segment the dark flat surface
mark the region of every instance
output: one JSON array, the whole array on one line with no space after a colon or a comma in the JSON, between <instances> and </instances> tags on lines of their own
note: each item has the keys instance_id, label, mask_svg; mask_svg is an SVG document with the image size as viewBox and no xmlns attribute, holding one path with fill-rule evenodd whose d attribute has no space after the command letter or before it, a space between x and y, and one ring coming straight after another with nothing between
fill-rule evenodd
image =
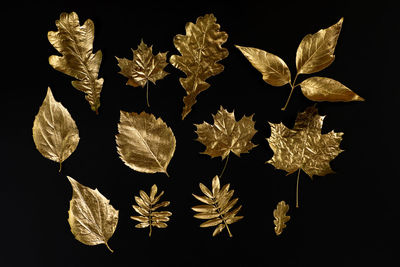
<instances>
[{"instance_id":1,"label":"dark flat surface","mask_svg":"<svg viewBox=\"0 0 400 267\"><path fill-rule=\"evenodd\" d=\"M392 245L398 222L394 205L398 188L393 185L399 174L395 169L395 146L399 144L397 132L399 90L395 70L398 56L399 22L392 6L353 6L339 2L299 5L245 2L246 6L221 4L199 3L190 7L170 3L156 4L151 2L120 4L115 1L98 4L75 4L66 1L49 4L21 4L2 8L2 53L3 63L1 110L2 184L0 188L0 201L2 205L0 266L228 266L360 266L370 262L375 266L395 266L398 258ZM298 112L313 104L297 88L286 112L280 110L289 93L289 86L278 88L269 86L233 45L237 44L264 49L281 57L295 74L295 52L303 36L336 23L343 15L344 24L336 49L336 60L330 67L315 75L334 78L346 85L368 101L361 103L319 103L317 107L321 115L326 115L323 131L345 132L341 146L345 151L330 163L336 173L311 180L303 172L300 183L300 208L295 208L296 175L285 176L285 172L263 163L274 155L265 139L270 135L268 121L292 126ZM184 25L207 13L214 13L223 30L230 34L227 44L230 56L221 62L226 67L224 72L208 80L212 87L198 96L198 101L184 122L180 119L185 91L177 79L185 75L170 65L165 69L172 74L150 86L151 109L145 108L145 89L126 86L114 56L131 58L131 48L136 48L142 38L157 52L169 51L168 56L178 53L172 42L173 35L185 33ZM201 229L190 207L197 204L191 193L200 193L198 182L210 185L212 177L220 172L223 166L221 159L198 154L205 149L196 139L194 123L212 122L211 114L215 114L220 105L235 112L237 118L255 113L257 133L252 141L259 146L241 157L231 156L222 183L230 183L243 207L241 213L245 218L231 226L233 239L224 232L213 238L211 229ZM105 79L98 117L91 111L82 93L71 87L71 78L51 68L46 59L57 51L47 41L47 31L56 30L54 22L62 11L76 11L82 23L90 17L95 23L94 51L101 49L104 54L99 76ZM161 117L174 131L177 141L176 151L168 169L171 179L162 174L142 174L130 169L118 158L115 141L120 110L140 112L145 110ZM73 177L86 186L99 189L120 212L119 224L108 244L116 251L112 254L102 245L92 247L81 244L71 234L67 219L72 190L65 175ZM45 96L48 85L52 88L55 98L67 108L77 123L81 138L78 148L65 163L63 171L59 174L57 164L42 157L35 147L32 138L33 120ZM135 223L131 220L133 199L140 189L148 190L155 182L165 193L165 200L170 200L173 215L167 229L155 230L149 239L148 231L134 228ZM281 199L289 203L291 220L281 237L273 232L272 211ZM299 82L308 76L299 76Z\"/></svg>"}]
</instances>

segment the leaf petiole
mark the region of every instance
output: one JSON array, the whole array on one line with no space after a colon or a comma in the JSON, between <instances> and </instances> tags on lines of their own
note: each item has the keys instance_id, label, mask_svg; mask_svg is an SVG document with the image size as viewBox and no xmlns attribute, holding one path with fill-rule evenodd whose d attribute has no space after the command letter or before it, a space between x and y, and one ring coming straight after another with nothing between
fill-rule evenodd
<instances>
[{"instance_id":1,"label":"leaf petiole","mask_svg":"<svg viewBox=\"0 0 400 267\"><path fill-rule=\"evenodd\" d=\"M299 180L301 169L299 168L297 176L297 180L296 191L296 208L299 208L298 191L299 191Z\"/></svg>"},{"instance_id":2,"label":"leaf petiole","mask_svg":"<svg viewBox=\"0 0 400 267\"><path fill-rule=\"evenodd\" d=\"M219 178L221 178L227 166L227 165L229 158L230 153L229 153L226 158L224 166L220 175L219 174Z\"/></svg>"},{"instance_id":3,"label":"leaf petiole","mask_svg":"<svg viewBox=\"0 0 400 267\"><path fill-rule=\"evenodd\" d=\"M284 107L280 109L283 111L285 111L286 108L288 104L294 90L294 88L298 86L300 84L297 84L295 85L296 80L298 76L298 73L297 73L293 81L293 83L291 83L289 82L290 87L291 85L291 90L287 100Z\"/></svg>"},{"instance_id":4,"label":"leaf petiole","mask_svg":"<svg viewBox=\"0 0 400 267\"><path fill-rule=\"evenodd\" d=\"M105 242L105 244L107 247L111 252L112 254L114 252L109 246L107 242Z\"/></svg>"}]
</instances>

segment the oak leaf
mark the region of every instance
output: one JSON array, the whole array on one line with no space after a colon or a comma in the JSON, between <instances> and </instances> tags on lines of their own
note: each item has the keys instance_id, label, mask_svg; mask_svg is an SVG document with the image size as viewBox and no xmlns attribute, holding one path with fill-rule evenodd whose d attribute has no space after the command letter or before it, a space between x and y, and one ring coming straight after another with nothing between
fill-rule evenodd
<instances>
[{"instance_id":1,"label":"oak leaf","mask_svg":"<svg viewBox=\"0 0 400 267\"><path fill-rule=\"evenodd\" d=\"M225 228L226 228L230 237L232 237L232 234L229 228L229 225L235 223L244 217L236 215L240 210L242 206L241 205L233 209L238 202L238 198L231 199L234 193L234 190L229 190L231 184L225 184L221 189L219 177L215 176L212 181L212 187L210 191L203 183L199 183L200 188L204 195L202 196L192 194L195 198L205 204L192 207L192 211L199 212L193 216L199 219L206 219L206 221L199 226L202 227L208 227L217 226L213 232L213 236L217 235Z\"/></svg>"},{"instance_id":2,"label":"oak leaf","mask_svg":"<svg viewBox=\"0 0 400 267\"><path fill-rule=\"evenodd\" d=\"M321 134L324 116L318 115L318 111L314 106L310 106L305 111L298 114L293 129L290 129L281 123L277 124L269 123L271 127L271 136L267 139L270 146L274 153L273 157L267 162L278 169L285 170L288 175L298 171L297 190L298 191L298 186L300 170L302 170L311 178L315 175L323 176L333 172L330 166L330 161L343 151L339 148L343 133L332 131L326 134ZM296 203L298 208L298 192L296 194Z\"/></svg>"},{"instance_id":3,"label":"oak leaf","mask_svg":"<svg viewBox=\"0 0 400 267\"><path fill-rule=\"evenodd\" d=\"M287 213L289 209L289 205L284 202L286 201L280 201L277 205L276 209L273 211L273 215L275 219L273 222L274 222L275 226L274 230L275 230L276 235L278 235L282 234L284 228L286 228L286 221L287 223L290 219L290 216L287 216L286 213Z\"/></svg>"},{"instance_id":4,"label":"oak leaf","mask_svg":"<svg viewBox=\"0 0 400 267\"><path fill-rule=\"evenodd\" d=\"M79 142L79 132L75 122L66 108L59 102L54 99L51 89L49 87L46 96L35 118L32 130L34 143L38 151L45 157L51 160L59 163L60 167L59 171L61 171L62 164L75 150Z\"/></svg>"},{"instance_id":5,"label":"oak leaf","mask_svg":"<svg viewBox=\"0 0 400 267\"><path fill-rule=\"evenodd\" d=\"M201 153L210 155L212 158L221 156L222 160L228 156L230 152L232 152L239 157L241 153L248 153L253 148L257 146L251 142L251 140L257 131L254 127L255 123L252 118L254 114L248 117L244 116L238 121L235 120L234 112L229 112L221 106L216 115L212 115L215 123L212 125L206 122L199 124L194 124L197 128L196 133L199 135L197 140L206 146L206 150Z\"/></svg>"},{"instance_id":6,"label":"oak leaf","mask_svg":"<svg viewBox=\"0 0 400 267\"><path fill-rule=\"evenodd\" d=\"M131 60L124 58L120 58L116 57L118 61L118 65L121 69L119 73L124 76L128 78L128 80L126 84L135 87L141 86L143 89L147 84L146 92L147 100L147 104L149 107L148 92L148 85L149 81L155 84L157 80L163 79L168 73L164 69L168 64L166 61L167 52L163 53L158 53L157 55L153 55L152 46L147 46L141 39L141 42L136 50L132 49L133 55L133 59Z\"/></svg>"},{"instance_id":7,"label":"oak leaf","mask_svg":"<svg viewBox=\"0 0 400 267\"><path fill-rule=\"evenodd\" d=\"M121 111L120 114L120 121L118 125L118 133L116 136L117 150L121 159L126 165L135 170L140 172L151 173L161 172L169 176L167 172L167 167L174 153L176 144L176 140L171 128L166 125L161 118L156 119L154 115L143 112L139 114L132 112L132 113Z\"/></svg>"},{"instance_id":8,"label":"oak leaf","mask_svg":"<svg viewBox=\"0 0 400 267\"><path fill-rule=\"evenodd\" d=\"M112 253L114 251L109 247L108 242L115 230L117 225L119 212L112 207L109 203L110 201L106 198L96 189L94 190L79 183L71 177L67 177L72 186L73 192L72 198L70 202L69 216L68 221L71 228L71 231L77 240L87 245L92 245L105 244Z\"/></svg>"},{"instance_id":9,"label":"oak leaf","mask_svg":"<svg viewBox=\"0 0 400 267\"><path fill-rule=\"evenodd\" d=\"M220 73L224 70L224 66L217 62L227 57L229 53L227 49L220 46L227 41L228 34L219 30L221 26L216 23L216 17L212 14L207 14L198 18L194 24L190 22L186 24L186 35L177 34L174 38L174 44L181 55L173 55L169 58L171 64L185 73L187 77L179 79L181 84L187 93L183 100L185 105L182 114L182 120L186 117L191 110L192 106L196 103L196 98L199 93L211 87L205 80Z\"/></svg>"},{"instance_id":10,"label":"oak leaf","mask_svg":"<svg viewBox=\"0 0 400 267\"><path fill-rule=\"evenodd\" d=\"M48 40L62 56L53 55L49 57L49 64L55 69L78 80L72 82L73 86L86 94L85 98L89 102L91 109L97 113L100 106L100 95L104 81L103 78L98 79L98 74L102 57L101 49L93 54L94 26L93 20L88 19L81 27L78 16L75 12L67 13L62 12L59 20L56 20L57 32L51 31L48 32Z\"/></svg>"},{"instance_id":11,"label":"oak leaf","mask_svg":"<svg viewBox=\"0 0 400 267\"><path fill-rule=\"evenodd\" d=\"M131 219L135 220L140 222L134 227L138 228L142 228L149 227L149 238L152 233L152 227L162 228L166 228L168 226L166 223L169 219L172 213L168 211L158 211L156 210L162 207L166 207L170 205L170 201L165 201L158 203L161 197L164 193L164 190L158 195L156 196L158 188L155 184L151 187L149 196L141 189L139 193L140 197L135 195L135 200L137 204L132 206L135 211L140 215L138 216L131 216Z\"/></svg>"}]
</instances>

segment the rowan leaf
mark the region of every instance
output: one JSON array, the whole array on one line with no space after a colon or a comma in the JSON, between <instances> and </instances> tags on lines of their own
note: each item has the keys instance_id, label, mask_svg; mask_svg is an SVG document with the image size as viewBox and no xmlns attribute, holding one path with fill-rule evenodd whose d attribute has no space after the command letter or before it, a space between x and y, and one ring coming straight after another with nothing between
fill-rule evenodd
<instances>
[{"instance_id":1,"label":"rowan leaf","mask_svg":"<svg viewBox=\"0 0 400 267\"><path fill-rule=\"evenodd\" d=\"M333 62L335 57L334 52L341 29L342 28L343 18L341 18L337 23L325 29L320 29L317 33L313 34L309 34L304 37L299 46L297 50L296 57L296 65L298 74L309 74L317 72L322 70L327 67Z\"/></svg>"},{"instance_id":2,"label":"rowan leaf","mask_svg":"<svg viewBox=\"0 0 400 267\"><path fill-rule=\"evenodd\" d=\"M106 198L96 189L94 190L79 183L71 177L67 176L68 179L71 184L73 190L73 194L70 203L69 215L68 219L71 229L71 231L77 240L87 245L105 244L110 251L113 252L108 245L108 241L115 231L118 221L119 212L112 207L109 203L110 201Z\"/></svg>"},{"instance_id":3,"label":"rowan leaf","mask_svg":"<svg viewBox=\"0 0 400 267\"><path fill-rule=\"evenodd\" d=\"M257 131L254 127L255 123L252 118L254 114L248 117L244 116L238 121L235 120L234 112L229 112L221 106L216 115L213 114L214 124L212 125L205 122L201 124L194 124L197 128L196 133L199 135L197 140L206 146L206 150L201 153L209 155L213 158L221 156L222 160L231 152L238 156L242 153L248 153L253 148L257 146L251 142L251 140Z\"/></svg>"},{"instance_id":4,"label":"rowan leaf","mask_svg":"<svg viewBox=\"0 0 400 267\"><path fill-rule=\"evenodd\" d=\"M326 134L321 134L324 116L318 115L318 111L314 106L310 106L305 111L298 114L295 123L294 128L290 129L281 123L279 124L269 123L271 127L271 136L267 139L271 148L274 153L273 157L267 162L278 169L285 170L289 174L299 171L298 178L301 169L311 178L315 175L323 176L333 172L330 166L330 161L344 150L339 148L343 133L332 131ZM298 198L296 197L298 206Z\"/></svg>"},{"instance_id":5,"label":"rowan leaf","mask_svg":"<svg viewBox=\"0 0 400 267\"><path fill-rule=\"evenodd\" d=\"M175 137L171 129L163 122L161 118L156 119L154 115L143 112L139 114L134 112L130 113L122 111L120 113L120 121L118 125L118 133L116 136L117 150L121 159L126 165L135 170L140 172L151 173L161 172L166 174L168 177L167 167L174 153L176 144Z\"/></svg>"},{"instance_id":6,"label":"rowan leaf","mask_svg":"<svg viewBox=\"0 0 400 267\"><path fill-rule=\"evenodd\" d=\"M212 187L210 191L207 187L207 190L204 189L205 186L200 183L200 187L201 191L206 195L202 196L198 196L192 193L193 197L206 204L193 206L192 210L199 213L194 215L195 218L202 219L208 220L204 222L199 227L208 227L217 226L213 233L213 237L218 234L226 227L227 230L230 237L233 237L227 224L231 224L243 218L243 216L236 216L241 208L241 205L233 210L230 210L234 207L238 200L238 198L230 201L233 195L233 190L229 191L229 185L224 185L220 190L220 180L218 176L215 176L212 181ZM226 203L230 203L227 206Z\"/></svg>"},{"instance_id":7,"label":"rowan leaf","mask_svg":"<svg viewBox=\"0 0 400 267\"><path fill-rule=\"evenodd\" d=\"M91 109L97 113L100 106L100 95L104 81L103 78L98 79L98 74L102 57L102 53L100 49L93 55L94 25L93 21L88 19L81 27L78 16L75 12L67 13L62 12L59 20L56 20L57 32L51 31L48 32L48 40L62 56L53 55L49 57L49 64L55 69L78 80L72 82L73 86L86 94L85 98L89 102Z\"/></svg>"},{"instance_id":8,"label":"rowan leaf","mask_svg":"<svg viewBox=\"0 0 400 267\"><path fill-rule=\"evenodd\" d=\"M164 69L168 64L166 61L167 52L154 55L152 51L152 46L147 46L141 39L141 42L136 50L132 49L133 55L133 59L131 60L124 58L120 58L116 57L118 61L118 65L121 69L119 73L124 76L128 78L128 80L126 84L135 87L141 86L143 89L147 84L147 92L148 90L148 85L149 81L155 84L157 80L163 79L168 73ZM147 98L147 103L149 107L149 102ZM148 91L146 95L148 96Z\"/></svg>"},{"instance_id":9,"label":"rowan leaf","mask_svg":"<svg viewBox=\"0 0 400 267\"><path fill-rule=\"evenodd\" d=\"M229 53L227 49L220 46L227 41L228 33L220 31L220 25L216 23L216 17L212 14L207 14L198 18L195 24L191 22L186 24L186 35L177 34L174 38L174 44L181 55L173 55L169 58L172 65L185 73L187 77L179 79L182 86L188 94L183 98L184 104L182 115L182 120L186 117L196 102L197 95L211 86L205 80L220 73L224 70L224 66L217 62L227 57Z\"/></svg>"},{"instance_id":10,"label":"rowan leaf","mask_svg":"<svg viewBox=\"0 0 400 267\"><path fill-rule=\"evenodd\" d=\"M140 207L133 205L134 210L142 216L131 216L131 219L141 222L134 227L139 228L144 228L149 227L149 238L152 233L152 227L154 226L158 228L165 228L168 226L165 222L169 221L169 217L173 214L168 211L155 211L160 208L169 206L170 202L168 201L164 201L160 203L157 203L161 196L163 195L164 191L162 191L156 198L155 196L158 190L158 189L155 183L151 188L150 193L150 197L145 197L148 196L144 191L140 190L140 197L135 196L135 201L140 205L139 203L145 203Z\"/></svg>"},{"instance_id":11,"label":"rowan leaf","mask_svg":"<svg viewBox=\"0 0 400 267\"><path fill-rule=\"evenodd\" d=\"M333 79L322 77L312 77L307 79L300 83L301 89L304 95L309 99L313 101L325 101L336 102L341 101L345 102L352 101L364 101L364 99L345 86L339 82Z\"/></svg>"},{"instance_id":12,"label":"rowan leaf","mask_svg":"<svg viewBox=\"0 0 400 267\"><path fill-rule=\"evenodd\" d=\"M275 219L273 222L274 222L275 226L274 230L275 230L276 235L278 235L282 234L283 229L286 228L286 221L287 223L290 219L290 216L287 216L286 213L287 213L289 209L289 205L284 202L286 201L280 201L277 205L276 209L273 211L273 215Z\"/></svg>"},{"instance_id":13,"label":"rowan leaf","mask_svg":"<svg viewBox=\"0 0 400 267\"><path fill-rule=\"evenodd\" d=\"M79 132L75 122L66 108L59 102L54 99L50 86L47 91L47 94L35 118L32 129L34 142L37 149L43 156L51 160L59 163L60 167L59 171L61 171L61 165L75 150L79 142Z\"/></svg>"},{"instance_id":14,"label":"rowan leaf","mask_svg":"<svg viewBox=\"0 0 400 267\"><path fill-rule=\"evenodd\" d=\"M235 45L242 53L253 66L255 68L263 75L263 80L269 84L273 86L282 86L291 82L291 76L289 68L283 60L277 56L271 53L269 53L263 50L251 47L247 47Z\"/></svg>"}]
</instances>

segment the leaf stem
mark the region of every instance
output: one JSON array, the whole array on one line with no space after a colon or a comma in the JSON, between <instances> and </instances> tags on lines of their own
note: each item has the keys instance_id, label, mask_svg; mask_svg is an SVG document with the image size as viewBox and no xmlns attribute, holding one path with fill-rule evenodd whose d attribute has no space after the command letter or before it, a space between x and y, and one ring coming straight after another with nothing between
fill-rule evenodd
<instances>
[{"instance_id":1,"label":"leaf stem","mask_svg":"<svg viewBox=\"0 0 400 267\"><path fill-rule=\"evenodd\" d=\"M295 83L298 76L298 73L297 73L293 81L293 83L291 83L289 82L290 87L291 85L291 90L287 100L284 107L280 109L283 111L285 111L286 108L288 104L294 90L294 88L298 86L298 83L296 86Z\"/></svg>"},{"instance_id":2,"label":"leaf stem","mask_svg":"<svg viewBox=\"0 0 400 267\"><path fill-rule=\"evenodd\" d=\"M224 221L224 222L226 226L229 236L230 237L232 238L233 236L230 231L229 227L225 220Z\"/></svg>"},{"instance_id":3,"label":"leaf stem","mask_svg":"<svg viewBox=\"0 0 400 267\"><path fill-rule=\"evenodd\" d=\"M112 254L114 252L109 246L107 242L105 242L105 244L107 247L111 252Z\"/></svg>"},{"instance_id":4,"label":"leaf stem","mask_svg":"<svg viewBox=\"0 0 400 267\"><path fill-rule=\"evenodd\" d=\"M150 107L149 102L149 83L147 80L146 85L146 93L147 107Z\"/></svg>"},{"instance_id":5,"label":"leaf stem","mask_svg":"<svg viewBox=\"0 0 400 267\"><path fill-rule=\"evenodd\" d=\"M226 158L224 166L220 175L219 174L219 178L221 178L227 166L227 165L229 158L230 153L229 153Z\"/></svg>"},{"instance_id":6,"label":"leaf stem","mask_svg":"<svg viewBox=\"0 0 400 267\"><path fill-rule=\"evenodd\" d=\"M60 160L59 165L59 172L61 172L62 168L62 162Z\"/></svg>"},{"instance_id":7,"label":"leaf stem","mask_svg":"<svg viewBox=\"0 0 400 267\"><path fill-rule=\"evenodd\" d=\"M297 180L296 191L296 208L299 208L298 191L299 191L299 181L300 173L301 169L299 168L297 176Z\"/></svg>"}]
</instances>

